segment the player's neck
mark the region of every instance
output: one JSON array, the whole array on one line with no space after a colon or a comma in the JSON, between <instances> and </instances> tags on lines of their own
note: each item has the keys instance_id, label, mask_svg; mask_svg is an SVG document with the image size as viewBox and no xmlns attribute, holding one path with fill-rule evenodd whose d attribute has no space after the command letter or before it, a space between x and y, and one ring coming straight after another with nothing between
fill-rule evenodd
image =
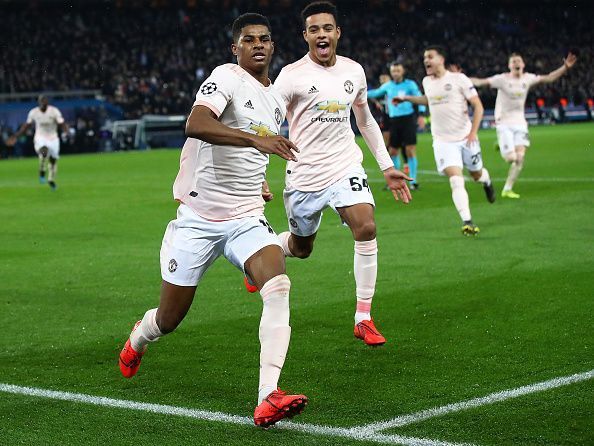
<instances>
[{"instance_id":1,"label":"player's neck","mask_svg":"<svg viewBox=\"0 0 594 446\"><path fill-rule=\"evenodd\" d=\"M323 67L328 68L329 68L335 65L337 60L337 55L335 54L329 59L326 61L321 61L315 57L315 55L310 52L308 52L308 56L312 62Z\"/></svg>"},{"instance_id":2,"label":"player's neck","mask_svg":"<svg viewBox=\"0 0 594 446\"><path fill-rule=\"evenodd\" d=\"M249 69L240 65L243 69L260 83L265 87L266 87L270 86L271 82L268 76L268 70L267 68L261 72L257 72Z\"/></svg>"},{"instance_id":3,"label":"player's neck","mask_svg":"<svg viewBox=\"0 0 594 446\"><path fill-rule=\"evenodd\" d=\"M436 67L436 68L433 75L436 78L440 78L444 76L447 72L448 71L444 68L446 67Z\"/></svg>"},{"instance_id":4,"label":"player's neck","mask_svg":"<svg viewBox=\"0 0 594 446\"><path fill-rule=\"evenodd\" d=\"M512 71L512 73L511 73L513 77L517 78L521 78L524 73L521 71Z\"/></svg>"}]
</instances>

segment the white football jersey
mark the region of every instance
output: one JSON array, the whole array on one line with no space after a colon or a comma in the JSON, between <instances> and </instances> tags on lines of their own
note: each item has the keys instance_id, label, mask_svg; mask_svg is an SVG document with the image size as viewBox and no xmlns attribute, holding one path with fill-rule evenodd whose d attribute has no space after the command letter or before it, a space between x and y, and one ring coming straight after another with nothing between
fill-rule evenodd
<instances>
[{"instance_id":1,"label":"white football jersey","mask_svg":"<svg viewBox=\"0 0 594 446\"><path fill-rule=\"evenodd\" d=\"M173 187L174 198L192 208L198 215L211 220L227 220L263 214L264 202L261 196L261 189L269 159L267 155L251 147L218 146L193 138L187 138L181 154L180 169ZM261 136L279 135L281 125L285 118L286 108L281 97L272 85L265 87L237 64L226 64L217 67L203 83L196 96L194 106L202 105L212 110L220 122L230 127Z\"/></svg>"},{"instance_id":2,"label":"white football jersey","mask_svg":"<svg viewBox=\"0 0 594 446\"><path fill-rule=\"evenodd\" d=\"M431 131L433 139L437 141L454 142L463 140L469 133L472 127L468 111L468 100L477 96L476 89L468 77L461 73L446 71L442 77L426 76L422 83L428 103L431 119Z\"/></svg>"},{"instance_id":3,"label":"white football jersey","mask_svg":"<svg viewBox=\"0 0 594 446\"><path fill-rule=\"evenodd\" d=\"M510 73L504 73L488 78L490 87L498 89L495 110L496 125L527 125L524 112L525 103L530 87L536 84L540 81L540 76L530 73L524 73L519 78Z\"/></svg>"},{"instance_id":4,"label":"white football jersey","mask_svg":"<svg viewBox=\"0 0 594 446\"><path fill-rule=\"evenodd\" d=\"M61 112L55 107L49 104L44 113L39 107L36 107L28 113L27 124L35 124L35 138L42 138L48 140L58 139L57 127L64 122Z\"/></svg>"},{"instance_id":5,"label":"white football jersey","mask_svg":"<svg viewBox=\"0 0 594 446\"><path fill-rule=\"evenodd\" d=\"M337 56L336 64L331 67L325 67L313 62L307 53L303 58L283 68L275 82L275 86L281 94L287 105L287 117L289 125L289 138L299 149L297 162L289 161L287 165L286 186L302 191L319 191L342 179L346 171L361 164L363 157L362 152L355 140L350 121L351 111L354 104L367 103L367 86L365 73L361 65L347 57Z\"/></svg>"}]
</instances>

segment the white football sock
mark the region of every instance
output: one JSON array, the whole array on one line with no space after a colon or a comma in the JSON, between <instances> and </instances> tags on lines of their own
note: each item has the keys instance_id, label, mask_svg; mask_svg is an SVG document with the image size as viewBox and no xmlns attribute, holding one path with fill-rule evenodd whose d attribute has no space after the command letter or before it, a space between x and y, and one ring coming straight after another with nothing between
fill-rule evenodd
<instances>
[{"instance_id":1,"label":"white football sock","mask_svg":"<svg viewBox=\"0 0 594 446\"><path fill-rule=\"evenodd\" d=\"M283 251L286 257L294 257L294 256L291 252L289 246L289 239L291 235L291 233L287 231L278 235L279 240Z\"/></svg>"},{"instance_id":2,"label":"white football sock","mask_svg":"<svg viewBox=\"0 0 594 446\"><path fill-rule=\"evenodd\" d=\"M523 167L523 159L521 162L517 161L513 161L510 166L507 179L503 189L505 191L509 191L513 189L513 186L519 175Z\"/></svg>"},{"instance_id":3,"label":"white football sock","mask_svg":"<svg viewBox=\"0 0 594 446\"><path fill-rule=\"evenodd\" d=\"M53 163L49 162L49 168L48 181L54 181L56 173L57 173L57 161Z\"/></svg>"},{"instance_id":4,"label":"white football sock","mask_svg":"<svg viewBox=\"0 0 594 446\"><path fill-rule=\"evenodd\" d=\"M285 359L289 345L291 329L289 322L290 313L289 306L290 281L287 275L281 274L271 279L265 283L260 292L263 300L263 307L259 330L259 337L261 345L258 405L273 391L277 389L280 375Z\"/></svg>"},{"instance_id":5,"label":"white football sock","mask_svg":"<svg viewBox=\"0 0 594 446\"><path fill-rule=\"evenodd\" d=\"M491 182L490 175L487 169L483 167L482 171L481 176L477 181L483 184L485 184L489 185Z\"/></svg>"},{"instance_id":6,"label":"white football sock","mask_svg":"<svg viewBox=\"0 0 594 446\"><path fill-rule=\"evenodd\" d=\"M160 330L157 324L156 319L157 307L146 312L139 326L130 334L130 342L133 349L137 352L143 352L147 344L155 341L163 335Z\"/></svg>"},{"instance_id":7,"label":"white football sock","mask_svg":"<svg viewBox=\"0 0 594 446\"><path fill-rule=\"evenodd\" d=\"M452 198L456 208L463 222L471 220L471 215L469 205L469 198L466 190L464 184L465 182L462 176L455 175L449 178L450 184L452 191Z\"/></svg>"},{"instance_id":8,"label":"white football sock","mask_svg":"<svg viewBox=\"0 0 594 446\"><path fill-rule=\"evenodd\" d=\"M357 301L355 317L355 325L362 321L371 319L370 312L372 300L374 294L377 275L377 239L367 241L355 241L354 252L354 273L356 285L356 293Z\"/></svg>"}]
</instances>

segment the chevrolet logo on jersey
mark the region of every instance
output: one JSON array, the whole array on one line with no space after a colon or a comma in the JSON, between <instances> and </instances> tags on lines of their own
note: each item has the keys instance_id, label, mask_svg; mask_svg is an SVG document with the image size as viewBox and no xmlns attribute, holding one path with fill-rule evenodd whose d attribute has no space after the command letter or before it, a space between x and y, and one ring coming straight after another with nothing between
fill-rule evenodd
<instances>
[{"instance_id":1,"label":"chevrolet logo on jersey","mask_svg":"<svg viewBox=\"0 0 594 446\"><path fill-rule=\"evenodd\" d=\"M338 101L334 100L329 101L324 101L319 103L315 106L317 110L325 111L328 113L338 113L339 111L346 110L350 103L343 104Z\"/></svg>"},{"instance_id":2,"label":"chevrolet logo on jersey","mask_svg":"<svg viewBox=\"0 0 594 446\"><path fill-rule=\"evenodd\" d=\"M271 130L269 126L261 122L258 124L251 123L250 127L249 128L254 131L257 135L258 136L265 137L276 136L276 133L275 133Z\"/></svg>"}]
</instances>

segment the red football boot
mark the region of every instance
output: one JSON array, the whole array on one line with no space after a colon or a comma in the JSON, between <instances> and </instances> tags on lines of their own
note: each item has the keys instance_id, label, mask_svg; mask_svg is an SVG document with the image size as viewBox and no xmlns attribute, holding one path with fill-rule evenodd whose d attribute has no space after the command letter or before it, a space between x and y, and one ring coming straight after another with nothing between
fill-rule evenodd
<instances>
[{"instance_id":1,"label":"red football boot","mask_svg":"<svg viewBox=\"0 0 594 446\"><path fill-rule=\"evenodd\" d=\"M377 346L385 344L386 340L377 329L372 319L370 320L365 320L355 325L354 330L354 336L364 341L368 345L373 346Z\"/></svg>"},{"instance_id":2,"label":"red football boot","mask_svg":"<svg viewBox=\"0 0 594 446\"><path fill-rule=\"evenodd\" d=\"M254 422L256 426L266 428L285 418L290 418L301 413L304 409L308 402L308 398L304 395L288 395L283 391L278 389L275 391L271 392L265 400L255 408L254 417Z\"/></svg>"},{"instance_id":3,"label":"red football boot","mask_svg":"<svg viewBox=\"0 0 594 446\"><path fill-rule=\"evenodd\" d=\"M259 291L259 289L257 286L250 284L247 278L247 276L244 276L244 283L246 290L250 293L254 293Z\"/></svg>"},{"instance_id":4,"label":"red football boot","mask_svg":"<svg viewBox=\"0 0 594 446\"><path fill-rule=\"evenodd\" d=\"M146 345L142 352L137 352L132 348L129 337L119 356L119 364L120 370L123 376L127 378L131 378L136 374L140 366L141 360L146 350ZM132 332L134 332L140 324L141 322L139 319L134 326Z\"/></svg>"}]
</instances>

